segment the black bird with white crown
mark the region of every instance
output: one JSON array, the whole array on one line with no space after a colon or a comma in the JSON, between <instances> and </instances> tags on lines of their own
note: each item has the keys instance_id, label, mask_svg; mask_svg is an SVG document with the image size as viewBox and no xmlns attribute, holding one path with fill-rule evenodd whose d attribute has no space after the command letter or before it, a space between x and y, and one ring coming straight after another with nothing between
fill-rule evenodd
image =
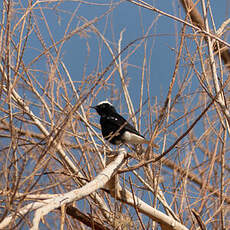
<instances>
[{"instance_id":1,"label":"black bird with white crown","mask_svg":"<svg viewBox=\"0 0 230 230\"><path fill-rule=\"evenodd\" d=\"M104 138L112 144L114 145L125 144L147 144L150 142L144 138L130 123L119 114L117 112L113 105L110 102L106 101L102 101L97 105L93 107L97 112L100 116L100 121L102 134ZM152 146L158 148L158 145L154 144Z\"/></svg>"}]
</instances>

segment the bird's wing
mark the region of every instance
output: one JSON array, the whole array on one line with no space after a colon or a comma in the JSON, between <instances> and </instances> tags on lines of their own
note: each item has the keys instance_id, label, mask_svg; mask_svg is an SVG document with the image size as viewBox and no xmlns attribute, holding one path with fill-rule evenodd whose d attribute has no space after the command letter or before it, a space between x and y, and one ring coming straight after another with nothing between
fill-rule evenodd
<instances>
[{"instance_id":1,"label":"bird's wing","mask_svg":"<svg viewBox=\"0 0 230 230\"><path fill-rule=\"evenodd\" d=\"M109 116L106 118L110 120L109 121L115 125L117 125L117 127L123 129L124 131L128 131L140 136L144 138L144 136L143 136L135 129L133 125L132 125L125 119L120 115L118 114L114 114L113 116Z\"/></svg>"}]
</instances>

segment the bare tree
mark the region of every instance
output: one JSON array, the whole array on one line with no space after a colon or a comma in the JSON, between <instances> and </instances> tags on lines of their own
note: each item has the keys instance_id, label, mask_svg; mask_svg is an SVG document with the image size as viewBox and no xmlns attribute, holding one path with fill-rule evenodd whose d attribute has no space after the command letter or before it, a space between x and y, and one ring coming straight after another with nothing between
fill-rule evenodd
<instances>
[{"instance_id":1,"label":"bare tree","mask_svg":"<svg viewBox=\"0 0 230 230\"><path fill-rule=\"evenodd\" d=\"M228 37L230 19L223 21L220 28L216 28L212 7L212 2L203 0L195 2L189 0L173 1L175 12L166 11L140 0L114 1L60 1L50 0L22 1L4 0L1 4L0 57L1 82L0 87L1 104L0 108L1 188L1 204L0 229L160 229L197 229L229 229L230 204L229 149L230 117L229 108L229 79L230 57ZM96 115L89 107L103 97L109 98L137 129L141 129L150 140L160 145L159 151L149 145L113 147L103 140ZM168 73L168 80L163 89L163 95L156 95L151 91L155 80L151 68L152 59L158 58L154 51L154 44L162 38L163 34L153 34L162 16L174 24L173 44L170 48L175 56L172 73ZM138 10L141 23L144 14L156 15L147 27L140 23L141 33L128 42L124 42L126 34L125 30L115 31L117 10L127 8ZM85 42L85 58L74 60L76 50L66 47L76 38ZM132 87L135 77L128 75L131 68L138 72L138 84ZM64 51L72 49L72 52L67 59ZM132 61L133 55L139 55L139 61ZM75 77L77 67L81 69L80 76ZM181 7L181 11L176 9L175 4ZM92 15L83 13L92 10Z\"/></svg>"}]
</instances>

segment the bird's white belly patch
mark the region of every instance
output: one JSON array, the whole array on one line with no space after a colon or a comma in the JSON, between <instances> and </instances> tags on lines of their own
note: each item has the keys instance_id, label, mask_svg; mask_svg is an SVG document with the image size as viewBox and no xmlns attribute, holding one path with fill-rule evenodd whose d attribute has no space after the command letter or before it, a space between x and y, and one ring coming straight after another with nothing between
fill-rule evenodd
<instances>
[{"instance_id":1,"label":"bird's white belly patch","mask_svg":"<svg viewBox=\"0 0 230 230\"><path fill-rule=\"evenodd\" d=\"M122 136L122 140L123 138L124 143L131 144L141 144L145 143L145 139L142 137L133 133L127 131L126 130Z\"/></svg>"}]
</instances>

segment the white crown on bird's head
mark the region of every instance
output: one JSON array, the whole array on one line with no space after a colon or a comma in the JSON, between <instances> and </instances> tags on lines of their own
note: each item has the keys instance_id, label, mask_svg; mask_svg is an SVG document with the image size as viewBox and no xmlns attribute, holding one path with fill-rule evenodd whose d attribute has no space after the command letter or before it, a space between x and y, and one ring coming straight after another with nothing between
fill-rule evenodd
<instances>
[{"instance_id":1,"label":"white crown on bird's head","mask_svg":"<svg viewBox=\"0 0 230 230\"><path fill-rule=\"evenodd\" d=\"M97 104L97 106L104 104L110 104L108 105L113 106L113 104L106 100L104 101L102 101Z\"/></svg>"}]
</instances>

